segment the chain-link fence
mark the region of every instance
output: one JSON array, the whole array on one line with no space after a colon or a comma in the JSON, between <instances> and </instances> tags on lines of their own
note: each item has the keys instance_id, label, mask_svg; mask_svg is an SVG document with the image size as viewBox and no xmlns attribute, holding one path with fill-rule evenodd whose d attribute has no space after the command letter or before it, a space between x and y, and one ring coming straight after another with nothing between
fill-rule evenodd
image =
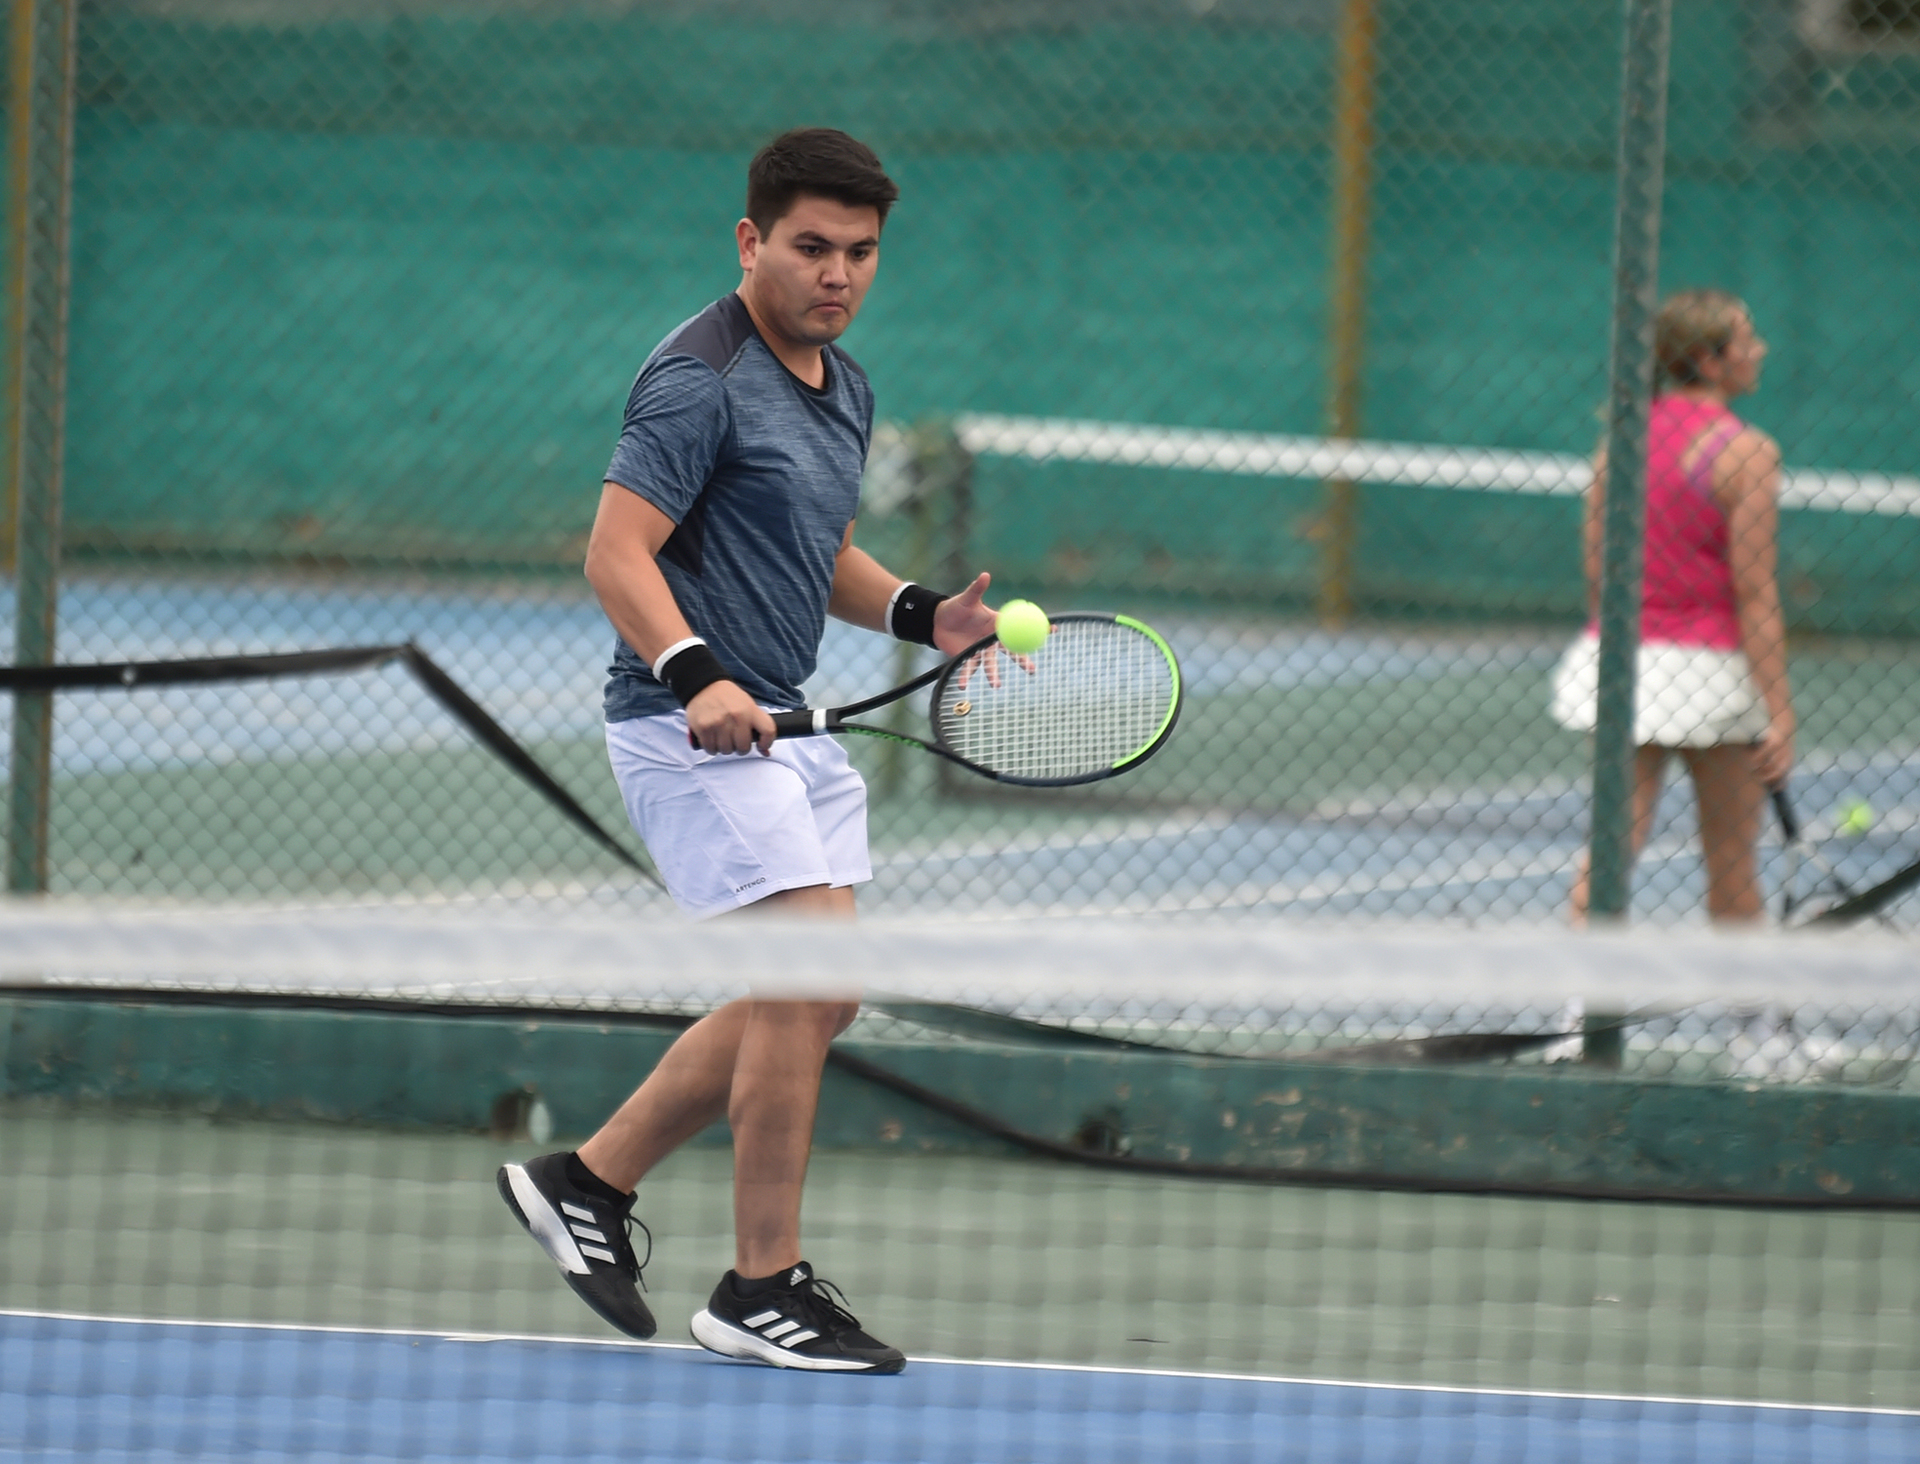
<instances>
[{"instance_id":1,"label":"chain-link fence","mask_svg":"<svg viewBox=\"0 0 1920 1464\"><path fill-rule=\"evenodd\" d=\"M1622 18L1611 0L1061 0L1018 6L887 0L817 19L780 4L708 0L20 0L10 43L12 392L9 597L17 664L161 661L415 642L607 826L627 834L600 742L600 681L613 641L578 566L632 372L667 330L736 284L730 239L750 152L783 126L836 124L873 143L902 187L878 284L847 344L875 381L881 418L858 535L885 563L937 585L988 567L1000 593L1145 615L1181 652L1190 699L1175 741L1141 772L1079 796L1000 792L900 747L863 745L877 874L868 906L1558 919L1588 831L1591 739L1551 716L1553 671L1587 611L1580 514L1607 394ZM1738 292L1772 348L1760 394L1736 407L1781 443L1780 574L1800 735L1792 787L1814 848L1800 879L1872 886L1920 851L1920 457L1911 250L1920 233L1920 7L1911 0L1677 0L1673 23L1661 280ZM60 891L243 896L586 894L659 900L396 665L350 675L27 693L10 698L9 884ZM1637 871L1635 913L1698 919L1705 885L1690 793L1670 789ZM818 704L880 690L915 662L899 646L835 625L809 692ZM63 16L74 14L70 139L61 130ZM1762 870L1776 908L1789 860L1769 831Z\"/></svg>"}]
</instances>

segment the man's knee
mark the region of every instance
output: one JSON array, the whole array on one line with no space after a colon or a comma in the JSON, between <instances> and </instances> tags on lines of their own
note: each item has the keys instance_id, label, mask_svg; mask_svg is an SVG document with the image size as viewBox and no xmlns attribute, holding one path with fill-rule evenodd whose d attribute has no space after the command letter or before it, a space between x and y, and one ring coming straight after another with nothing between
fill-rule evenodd
<instances>
[{"instance_id":1,"label":"man's knee","mask_svg":"<svg viewBox=\"0 0 1920 1464\"><path fill-rule=\"evenodd\" d=\"M759 1019L789 1029L796 1037L809 1036L823 1045L847 1029L858 1013L859 1004L856 1000L820 1001L777 999L761 999L754 1002L755 1014Z\"/></svg>"},{"instance_id":2,"label":"man's knee","mask_svg":"<svg viewBox=\"0 0 1920 1464\"><path fill-rule=\"evenodd\" d=\"M738 914L755 914L781 917L814 918L849 920L855 917L856 907L854 891L850 886L834 886L821 884L776 891L740 908Z\"/></svg>"}]
</instances>

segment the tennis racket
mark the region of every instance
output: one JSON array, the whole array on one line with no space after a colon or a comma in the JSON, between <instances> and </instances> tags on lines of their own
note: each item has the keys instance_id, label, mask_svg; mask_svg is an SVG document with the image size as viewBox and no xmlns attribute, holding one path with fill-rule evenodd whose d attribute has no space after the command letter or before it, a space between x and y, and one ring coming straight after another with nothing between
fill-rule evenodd
<instances>
[{"instance_id":1,"label":"tennis racket","mask_svg":"<svg viewBox=\"0 0 1920 1464\"><path fill-rule=\"evenodd\" d=\"M779 737L860 734L914 745L995 782L1032 787L1062 787L1104 780L1137 767L1164 745L1176 724L1182 700L1182 680L1174 652L1159 634L1131 616L1070 612L1051 618L1051 634L1038 651L1018 657L1009 652L991 677L986 660L1002 652L992 636L918 677L877 696L836 708L799 710L772 714ZM930 740L851 720L930 687Z\"/></svg>"},{"instance_id":2,"label":"tennis racket","mask_svg":"<svg viewBox=\"0 0 1920 1464\"><path fill-rule=\"evenodd\" d=\"M1786 784L1770 787L1769 794L1782 832L1786 864L1782 883L1781 918L1783 924L1790 920L1796 911L1809 898L1799 893L1800 866L1804 862L1812 864L1831 884L1842 899L1852 899L1857 892L1820 853L1805 832L1792 805Z\"/></svg>"}]
</instances>

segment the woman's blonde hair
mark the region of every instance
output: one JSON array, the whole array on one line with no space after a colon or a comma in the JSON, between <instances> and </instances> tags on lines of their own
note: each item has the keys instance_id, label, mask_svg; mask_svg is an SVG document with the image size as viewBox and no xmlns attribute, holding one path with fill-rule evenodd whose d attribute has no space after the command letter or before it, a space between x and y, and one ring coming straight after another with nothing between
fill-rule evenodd
<instances>
[{"instance_id":1,"label":"woman's blonde hair","mask_svg":"<svg viewBox=\"0 0 1920 1464\"><path fill-rule=\"evenodd\" d=\"M1745 303L1729 292L1715 289L1697 289L1675 293L1661 305L1655 324L1656 392L1701 381L1697 360L1703 355L1718 355L1728 347L1739 319L1748 313Z\"/></svg>"}]
</instances>

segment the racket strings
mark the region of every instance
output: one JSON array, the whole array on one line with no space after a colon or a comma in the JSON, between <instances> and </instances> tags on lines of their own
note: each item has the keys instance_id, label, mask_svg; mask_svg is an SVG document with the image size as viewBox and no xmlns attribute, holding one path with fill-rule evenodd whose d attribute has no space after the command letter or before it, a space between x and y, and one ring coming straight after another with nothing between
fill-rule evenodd
<instances>
[{"instance_id":1,"label":"racket strings","mask_svg":"<svg viewBox=\"0 0 1920 1464\"><path fill-rule=\"evenodd\" d=\"M1150 637L1114 621L1058 621L1046 644L1031 657L1032 672L1010 660L1001 661L999 687L991 686L982 668L975 667L962 688L958 675L943 682L934 712L935 729L944 746L972 763L1011 777L1040 780L1081 777L1105 771L1147 749L1163 729L1175 695L1175 672L1161 648Z\"/></svg>"}]
</instances>

